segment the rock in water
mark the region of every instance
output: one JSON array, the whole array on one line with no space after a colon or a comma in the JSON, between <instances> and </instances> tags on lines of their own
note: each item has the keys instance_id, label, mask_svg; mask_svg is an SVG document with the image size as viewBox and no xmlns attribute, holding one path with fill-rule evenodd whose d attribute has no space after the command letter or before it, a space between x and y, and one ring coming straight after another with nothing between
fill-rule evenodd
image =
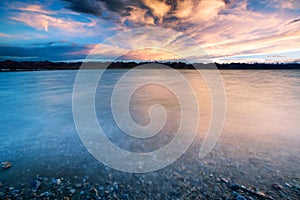
<instances>
[{"instance_id":1,"label":"rock in water","mask_svg":"<svg viewBox=\"0 0 300 200\"><path fill-rule=\"evenodd\" d=\"M239 194L236 198L236 200L246 200L246 198L240 195Z\"/></svg>"},{"instance_id":2,"label":"rock in water","mask_svg":"<svg viewBox=\"0 0 300 200\"><path fill-rule=\"evenodd\" d=\"M273 189L278 191L281 190L282 190L282 186L280 184L276 183L272 183L272 185L271 185Z\"/></svg>"},{"instance_id":3,"label":"rock in water","mask_svg":"<svg viewBox=\"0 0 300 200\"><path fill-rule=\"evenodd\" d=\"M73 194L77 191L74 189L70 189L70 193Z\"/></svg>"},{"instance_id":4,"label":"rock in water","mask_svg":"<svg viewBox=\"0 0 300 200\"><path fill-rule=\"evenodd\" d=\"M129 200L129 195L127 194L122 194L121 197L122 200Z\"/></svg>"},{"instance_id":5,"label":"rock in water","mask_svg":"<svg viewBox=\"0 0 300 200\"><path fill-rule=\"evenodd\" d=\"M240 186L235 183L231 183L229 186L231 189L235 191L240 189Z\"/></svg>"},{"instance_id":6,"label":"rock in water","mask_svg":"<svg viewBox=\"0 0 300 200\"><path fill-rule=\"evenodd\" d=\"M81 188L82 186L82 184L80 183L76 183L73 185L77 188Z\"/></svg>"},{"instance_id":7,"label":"rock in water","mask_svg":"<svg viewBox=\"0 0 300 200\"><path fill-rule=\"evenodd\" d=\"M1 170L5 170L9 169L12 165L13 164L7 161L4 162L1 162L0 167L1 165Z\"/></svg>"},{"instance_id":8,"label":"rock in water","mask_svg":"<svg viewBox=\"0 0 300 200\"><path fill-rule=\"evenodd\" d=\"M34 182L33 180L32 187L33 192L36 192L39 188L41 186L41 182L37 180L35 180Z\"/></svg>"}]
</instances>

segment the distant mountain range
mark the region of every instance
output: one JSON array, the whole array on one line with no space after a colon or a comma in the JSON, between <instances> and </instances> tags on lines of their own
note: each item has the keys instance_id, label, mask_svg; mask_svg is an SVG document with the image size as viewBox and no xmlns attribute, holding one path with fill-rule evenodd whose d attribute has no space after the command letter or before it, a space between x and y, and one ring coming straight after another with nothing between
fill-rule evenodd
<instances>
[{"instance_id":1,"label":"distant mountain range","mask_svg":"<svg viewBox=\"0 0 300 200\"><path fill-rule=\"evenodd\" d=\"M215 65L218 69L227 70L233 70L237 69L242 70L279 69L300 69L300 64L298 63L275 64L257 63L252 64L240 63L221 64L215 63L208 64L198 63L189 64L182 62L122 62L118 61L118 62L107 63L103 62L88 62L84 63L85 69L103 69L108 67L110 69L131 69L135 67L140 66L144 64L152 64L146 66L149 68L156 68L157 64L163 64L175 69L215 69ZM78 70L82 66L83 62L72 62L74 63L60 62L39 61L37 62L29 61L19 62L8 60L4 61L0 61L0 71L4 72L7 71L26 71L49 70Z\"/></svg>"}]
</instances>

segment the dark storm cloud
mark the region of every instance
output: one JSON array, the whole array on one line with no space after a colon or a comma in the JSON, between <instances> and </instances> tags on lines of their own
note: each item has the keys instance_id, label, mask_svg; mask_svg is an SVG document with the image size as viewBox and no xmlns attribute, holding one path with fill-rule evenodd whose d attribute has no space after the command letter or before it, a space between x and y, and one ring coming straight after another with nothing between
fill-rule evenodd
<instances>
[{"instance_id":1,"label":"dark storm cloud","mask_svg":"<svg viewBox=\"0 0 300 200\"><path fill-rule=\"evenodd\" d=\"M123 1L119 0L99 0L102 2L106 5L107 9L109 9L111 11L115 12L119 12L123 10L126 4Z\"/></svg>"},{"instance_id":2,"label":"dark storm cloud","mask_svg":"<svg viewBox=\"0 0 300 200\"><path fill-rule=\"evenodd\" d=\"M18 47L14 46L0 46L0 53L1 57L16 57L20 58L25 57L23 58L30 57L36 57L40 60L65 60L66 58L71 59L81 59L85 57L85 55L81 55L77 53L84 50L88 50L88 47L80 45L76 45L71 43L70 44L57 42L49 42L47 43L38 43L27 46L26 47L22 46Z\"/></svg>"},{"instance_id":3,"label":"dark storm cloud","mask_svg":"<svg viewBox=\"0 0 300 200\"><path fill-rule=\"evenodd\" d=\"M72 10L76 12L82 13L95 15L97 16L101 15L102 11L101 7L98 1L90 0L63 0L61 1L65 2L67 7Z\"/></svg>"},{"instance_id":4,"label":"dark storm cloud","mask_svg":"<svg viewBox=\"0 0 300 200\"><path fill-rule=\"evenodd\" d=\"M204 1L198 0L133 0L69 0L62 0L68 8L76 12L90 14L101 17L111 19L112 16L114 16L113 18L120 22L128 21L132 22L129 24L137 24L141 25L149 23L151 17L154 24L159 25L164 25L169 28L171 22L181 22L179 17L175 16L177 12L184 13L186 8L181 5L186 5L194 7L196 10L197 5ZM231 4L237 0L212 0L212 5L216 1L222 2L226 5ZM129 19L128 16L135 16ZM128 17L125 19L122 17ZM137 20L139 17L140 21ZM194 13L189 13L192 15Z\"/></svg>"},{"instance_id":5,"label":"dark storm cloud","mask_svg":"<svg viewBox=\"0 0 300 200\"><path fill-rule=\"evenodd\" d=\"M126 5L122 0L63 0L61 1L65 2L67 7L72 10L76 12L82 13L95 15L96 16L100 16L103 12L104 11L118 12L123 11Z\"/></svg>"}]
</instances>

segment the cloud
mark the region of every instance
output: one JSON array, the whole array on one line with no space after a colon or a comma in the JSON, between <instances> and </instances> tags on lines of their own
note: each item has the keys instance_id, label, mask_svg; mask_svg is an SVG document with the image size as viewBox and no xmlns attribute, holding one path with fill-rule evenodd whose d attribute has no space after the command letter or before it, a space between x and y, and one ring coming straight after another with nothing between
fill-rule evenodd
<instances>
[{"instance_id":1,"label":"cloud","mask_svg":"<svg viewBox=\"0 0 300 200\"><path fill-rule=\"evenodd\" d=\"M16 10L20 11L10 17L12 20L24 23L25 24L38 30L43 30L47 32L49 31L49 28L53 28L60 29L67 33L77 33L81 32L85 29L83 28L93 27L96 25L96 21L89 18L89 22L81 22L75 21L70 18L57 17L58 12L46 10L42 6L38 5L34 5L28 4L30 5L23 4L22 5L17 4L18 6L11 7L15 10Z\"/></svg>"},{"instance_id":2,"label":"cloud","mask_svg":"<svg viewBox=\"0 0 300 200\"><path fill-rule=\"evenodd\" d=\"M81 59L85 58L85 55L75 54L73 54L73 52L77 52L87 48L84 46L72 44L68 44L64 42L59 43L55 42L56 43L32 44L34 45L20 46L0 46L0 59L3 60L10 57L13 58L17 58L20 60L25 60L29 58L33 60L49 60L53 61L60 60L65 60L66 58L71 59Z\"/></svg>"},{"instance_id":3,"label":"cloud","mask_svg":"<svg viewBox=\"0 0 300 200\"><path fill-rule=\"evenodd\" d=\"M99 36L99 33L113 34L120 30L129 30L142 27L155 27L170 28L181 32L192 38L214 59L243 55L252 55L281 52L299 49L300 39L299 9L299 0L288 0L284 1L278 0L263 1L259 3L251 0L134 0L61 0L63 7L71 11L78 13L77 17L62 14L60 10L52 10L40 4L16 4L11 8L17 11L10 15L10 19L25 24L49 35L74 37ZM126 50L133 49L141 44L151 42L155 45L171 42L176 46L178 38L173 38L168 41L164 40L165 34L160 38L155 34L156 38L149 38L148 33L126 38L128 46ZM120 43L101 48L97 54L102 54L104 58L110 55L117 55L124 50ZM131 53L129 57L138 58L146 58L148 53L152 57L166 58L171 56L162 52L160 57L158 51L145 50L143 54L139 51ZM191 47L189 43L182 46L173 47L180 52L185 51L184 55L193 58L197 58L197 51L202 51L201 48ZM80 50L71 52L72 55L88 54L95 44L91 44ZM268 5L268 9L256 8L261 4ZM2 38L7 36L0 34Z\"/></svg>"},{"instance_id":4,"label":"cloud","mask_svg":"<svg viewBox=\"0 0 300 200\"><path fill-rule=\"evenodd\" d=\"M150 10L153 15L158 21L159 25L160 24L162 23L164 18L171 9L171 5L167 4L166 3L165 1L155 0L143 0L144 5Z\"/></svg>"},{"instance_id":5,"label":"cloud","mask_svg":"<svg viewBox=\"0 0 300 200\"><path fill-rule=\"evenodd\" d=\"M101 8L102 6L100 1L86 0L63 0L66 4L67 7L72 10L76 12L88 14L90 14L94 15L99 16L102 14L102 10Z\"/></svg>"},{"instance_id":6,"label":"cloud","mask_svg":"<svg viewBox=\"0 0 300 200\"><path fill-rule=\"evenodd\" d=\"M43 14L50 15L57 14L55 13L57 12L48 10L42 9L44 8L40 5L32 4L28 5L23 3L18 3L14 5L10 8L12 9L21 11L25 11L38 13Z\"/></svg>"},{"instance_id":7,"label":"cloud","mask_svg":"<svg viewBox=\"0 0 300 200\"><path fill-rule=\"evenodd\" d=\"M177 17L179 19L184 19L184 21L195 24L200 23L204 21L208 21L213 19L218 16L219 12L224 9L226 4L223 0L202 0L197 2L193 1L179 1L177 10L173 11L173 15Z\"/></svg>"},{"instance_id":8,"label":"cloud","mask_svg":"<svg viewBox=\"0 0 300 200\"><path fill-rule=\"evenodd\" d=\"M11 37L11 35L3 33L0 33L0 37Z\"/></svg>"},{"instance_id":9,"label":"cloud","mask_svg":"<svg viewBox=\"0 0 300 200\"><path fill-rule=\"evenodd\" d=\"M95 21L91 21L86 23L82 22L79 22L67 19L59 18L46 15L37 13L21 13L17 15L10 18L13 20L18 21L27 24L27 25L37 29L40 30L48 31L50 27L61 29L68 33L71 32L73 33L80 32L82 27L92 27L95 25Z\"/></svg>"},{"instance_id":10,"label":"cloud","mask_svg":"<svg viewBox=\"0 0 300 200\"><path fill-rule=\"evenodd\" d=\"M76 12L88 14L91 14L97 16L102 16L103 12L108 12L106 11L115 12L119 12L119 13L123 11L125 7L125 3L121 0L62 0L68 8Z\"/></svg>"},{"instance_id":11,"label":"cloud","mask_svg":"<svg viewBox=\"0 0 300 200\"><path fill-rule=\"evenodd\" d=\"M124 22L130 22L131 25L150 25L154 24L160 26L173 26L174 20L183 20L190 23L197 23L210 20L216 17L221 10L225 8L229 1L227 0L138 0L134 1L126 0L61 0L66 3L67 8L77 12L95 15L103 17L112 16L119 18L117 21ZM139 22L136 17L136 16L140 17Z\"/></svg>"},{"instance_id":12,"label":"cloud","mask_svg":"<svg viewBox=\"0 0 300 200\"><path fill-rule=\"evenodd\" d=\"M299 0L270 0L269 3L270 6L275 8L284 9L295 10L300 9L300 4Z\"/></svg>"},{"instance_id":13,"label":"cloud","mask_svg":"<svg viewBox=\"0 0 300 200\"><path fill-rule=\"evenodd\" d=\"M290 24L300 22L300 19L296 19L292 21L291 20Z\"/></svg>"},{"instance_id":14,"label":"cloud","mask_svg":"<svg viewBox=\"0 0 300 200\"><path fill-rule=\"evenodd\" d=\"M128 6L124 12L123 10L123 16L121 19L122 24L130 23L136 26L145 25L155 25L155 21L151 15L147 14L147 10L137 7L132 6Z\"/></svg>"},{"instance_id":15,"label":"cloud","mask_svg":"<svg viewBox=\"0 0 300 200\"><path fill-rule=\"evenodd\" d=\"M207 1L203 0L199 1L172 1L169 5L167 1L150 1L155 3L150 4L150 2L143 0L144 6L137 7L131 6L121 14L122 24L127 25L131 23L138 27L145 26L171 27L177 30L183 31L186 35L193 38L199 45L199 47L191 47L189 43L182 46L174 46L174 49L179 52L184 52L182 55L194 59L201 58L201 52L203 49L214 59L243 55L253 55L283 52L299 49L300 41L300 28L298 20L291 20L294 16L283 11L279 12L262 12L250 9L247 1L229 1L213 0ZM155 46L159 46L166 41L162 38L149 38L149 33L126 38L128 49L134 49L138 46L151 42ZM133 52L130 56L136 58L146 58L148 53L152 57L168 58L173 59L172 56L163 54L159 57L154 50ZM96 53L105 56L114 52L121 53L118 44L111 45L113 46L103 48L105 50L100 50ZM175 44L179 38L175 38L170 41ZM155 8L162 5L161 9L154 12ZM292 21L292 23L287 22Z\"/></svg>"}]
</instances>

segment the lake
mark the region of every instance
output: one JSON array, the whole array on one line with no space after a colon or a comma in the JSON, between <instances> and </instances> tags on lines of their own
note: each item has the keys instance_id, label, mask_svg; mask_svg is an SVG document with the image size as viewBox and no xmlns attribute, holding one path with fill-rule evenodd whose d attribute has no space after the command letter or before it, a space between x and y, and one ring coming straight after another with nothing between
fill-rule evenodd
<instances>
[{"instance_id":1,"label":"lake","mask_svg":"<svg viewBox=\"0 0 300 200\"><path fill-rule=\"evenodd\" d=\"M226 93L226 116L223 131L214 149L203 160L198 157L199 149L205 136L211 115L211 103L207 88L195 70L180 70L193 87L199 103L200 111L200 124L193 144L179 159L165 168L149 173L136 174L117 171L100 163L90 154L81 141L76 129L72 112L72 98L73 86L77 71L57 71L11 72L0 73L0 161L9 161L14 165L9 169L0 171L0 182L5 186L12 186L25 196L32 195L32 183L38 179L42 184L37 194L47 191L49 196L70 196L76 198L88 194L103 198L139 199L144 198L150 199L203 198L235 198L238 194L256 199L260 196L241 190L233 191L224 180L258 190L276 199L300 199L300 131L300 70L225 70L220 72L222 76ZM96 115L108 138L115 144L121 148L135 152L149 152L158 149L171 142L180 123L178 103L174 94L162 86L153 84L147 85L136 91L135 97L131 99L132 119L145 126L149 120L147 113L152 103L164 105L169 116L164 127L157 136L145 139L132 138L121 131L114 122L110 106L110 99L114 85L126 70L106 70L97 90L95 101ZM151 73L178 87L166 70L152 69ZM59 187L53 186L53 180L61 179L64 184L61 188L62 192L58 191ZM2 195L13 191L1 189ZM75 182L81 182L82 186L74 187ZM91 188L95 188L98 191L91 194ZM277 190L273 183L278 184L281 188ZM142 81L144 77L136 77ZM131 85L130 81L125 83Z\"/></svg>"}]
</instances>

